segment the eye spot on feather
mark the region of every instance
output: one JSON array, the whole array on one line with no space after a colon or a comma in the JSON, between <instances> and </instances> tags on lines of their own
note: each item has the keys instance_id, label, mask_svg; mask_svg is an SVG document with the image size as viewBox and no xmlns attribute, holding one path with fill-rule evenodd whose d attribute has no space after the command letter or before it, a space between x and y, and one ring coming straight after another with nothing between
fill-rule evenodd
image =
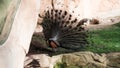
<instances>
[{"instance_id":1,"label":"eye spot on feather","mask_svg":"<svg viewBox=\"0 0 120 68\"><path fill-rule=\"evenodd\" d=\"M56 14L58 11L59 10L55 10Z\"/></svg>"},{"instance_id":2,"label":"eye spot on feather","mask_svg":"<svg viewBox=\"0 0 120 68\"><path fill-rule=\"evenodd\" d=\"M59 15L61 15L61 12L59 12Z\"/></svg>"},{"instance_id":3,"label":"eye spot on feather","mask_svg":"<svg viewBox=\"0 0 120 68\"><path fill-rule=\"evenodd\" d=\"M72 27L72 26L68 26L70 30Z\"/></svg>"},{"instance_id":4,"label":"eye spot on feather","mask_svg":"<svg viewBox=\"0 0 120 68\"><path fill-rule=\"evenodd\" d=\"M73 16L70 14L69 17L70 18Z\"/></svg>"},{"instance_id":5,"label":"eye spot on feather","mask_svg":"<svg viewBox=\"0 0 120 68\"><path fill-rule=\"evenodd\" d=\"M67 21L66 24L69 24L71 22Z\"/></svg>"},{"instance_id":6,"label":"eye spot on feather","mask_svg":"<svg viewBox=\"0 0 120 68\"><path fill-rule=\"evenodd\" d=\"M65 16L65 15L63 15L62 17L64 20Z\"/></svg>"},{"instance_id":7,"label":"eye spot on feather","mask_svg":"<svg viewBox=\"0 0 120 68\"><path fill-rule=\"evenodd\" d=\"M71 17L68 19L71 20Z\"/></svg>"},{"instance_id":8,"label":"eye spot on feather","mask_svg":"<svg viewBox=\"0 0 120 68\"><path fill-rule=\"evenodd\" d=\"M64 27L67 27L67 25L64 25Z\"/></svg>"},{"instance_id":9,"label":"eye spot on feather","mask_svg":"<svg viewBox=\"0 0 120 68\"><path fill-rule=\"evenodd\" d=\"M72 15L70 13L69 18L70 21L72 16Z\"/></svg>"},{"instance_id":10,"label":"eye spot on feather","mask_svg":"<svg viewBox=\"0 0 120 68\"><path fill-rule=\"evenodd\" d=\"M49 18L50 18L49 14L48 17Z\"/></svg>"},{"instance_id":11,"label":"eye spot on feather","mask_svg":"<svg viewBox=\"0 0 120 68\"><path fill-rule=\"evenodd\" d=\"M53 12L53 9L51 9L51 12Z\"/></svg>"},{"instance_id":12,"label":"eye spot on feather","mask_svg":"<svg viewBox=\"0 0 120 68\"><path fill-rule=\"evenodd\" d=\"M55 17L57 17L57 14L55 14Z\"/></svg>"},{"instance_id":13,"label":"eye spot on feather","mask_svg":"<svg viewBox=\"0 0 120 68\"><path fill-rule=\"evenodd\" d=\"M72 25L74 22L75 21L71 21Z\"/></svg>"},{"instance_id":14,"label":"eye spot on feather","mask_svg":"<svg viewBox=\"0 0 120 68\"><path fill-rule=\"evenodd\" d=\"M62 10L59 11L62 12Z\"/></svg>"},{"instance_id":15,"label":"eye spot on feather","mask_svg":"<svg viewBox=\"0 0 120 68\"><path fill-rule=\"evenodd\" d=\"M61 20L61 17L58 17L59 20Z\"/></svg>"},{"instance_id":16,"label":"eye spot on feather","mask_svg":"<svg viewBox=\"0 0 120 68\"><path fill-rule=\"evenodd\" d=\"M77 22L77 19L75 19L74 22Z\"/></svg>"},{"instance_id":17,"label":"eye spot on feather","mask_svg":"<svg viewBox=\"0 0 120 68\"><path fill-rule=\"evenodd\" d=\"M60 10L59 15L61 15L62 11L63 10Z\"/></svg>"},{"instance_id":18,"label":"eye spot on feather","mask_svg":"<svg viewBox=\"0 0 120 68\"><path fill-rule=\"evenodd\" d=\"M51 15L53 15L53 12L51 12Z\"/></svg>"},{"instance_id":19,"label":"eye spot on feather","mask_svg":"<svg viewBox=\"0 0 120 68\"><path fill-rule=\"evenodd\" d=\"M53 15L53 8L51 11L51 15Z\"/></svg>"},{"instance_id":20,"label":"eye spot on feather","mask_svg":"<svg viewBox=\"0 0 120 68\"><path fill-rule=\"evenodd\" d=\"M64 15L67 15L67 11L66 12L65 10Z\"/></svg>"},{"instance_id":21,"label":"eye spot on feather","mask_svg":"<svg viewBox=\"0 0 120 68\"><path fill-rule=\"evenodd\" d=\"M50 15L48 10L45 14L45 17L50 18Z\"/></svg>"},{"instance_id":22,"label":"eye spot on feather","mask_svg":"<svg viewBox=\"0 0 120 68\"><path fill-rule=\"evenodd\" d=\"M51 19L53 19L53 16L51 16Z\"/></svg>"},{"instance_id":23,"label":"eye spot on feather","mask_svg":"<svg viewBox=\"0 0 120 68\"><path fill-rule=\"evenodd\" d=\"M49 11L47 11L46 15L49 15Z\"/></svg>"}]
</instances>

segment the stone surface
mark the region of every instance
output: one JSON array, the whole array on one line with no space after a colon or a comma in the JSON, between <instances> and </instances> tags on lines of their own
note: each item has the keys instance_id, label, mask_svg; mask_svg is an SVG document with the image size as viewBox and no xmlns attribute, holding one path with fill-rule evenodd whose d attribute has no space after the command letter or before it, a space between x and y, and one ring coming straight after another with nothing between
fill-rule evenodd
<instances>
[{"instance_id":1,"label":"stone surface","mask_svg":"<svg viewBox=\"0 0 120 68\"><path fill-rule=\"evenodd\" d=\"M111 53L107 55L107 57L109 61L107 64L108 68L120 68L120 53Z\"/></svg>"},{"instance_id":2,"label":"stone surface","mask_svg":"<svg viewBox=\"0 0 120 68\"><path fill-rule=\"evenodd\" d=\"M85 51L87 52L81 52L69 53L65 54L55 55L51 57L46 54L36 54L28 55L25 60L25 68L29 68L30 66L34 68L34 65L32 64L31 63L35 61L36 59L38 63L38 66L37 64L38 68L53 68L57 63L61 63L66 65L66 67L64 68L71 68L69 67L73 68L71 67L80 68L120 68L120 53L110 53L106 54L104 53L100 54L89 52Z\"/></svg>"},{"instance_id":3,"label":"stone surface","mask_svg":"<svg viewBox=\"0 0 120 68\"><path fill-rule=\"evenodd\" d=\"M2 45L7 39L11 30L11 29L15 16L20 3L20 0L11 0L3 1L5 0L0 0L0 11L1 9L0 14L0 45Z\"/></svg>"},{"instance_id":4,"label":"stone surface","mask_svg":"<svg viewBox=\"0 0 120 68\"><path fill-rule=\"evenodd\" d=\"M29 49L30 43L32 36L33 33L37 24L37 21L39 9L40 8L39 3L41 1L37 0L12 0L13 2L13 4L11 4L11 8L9 9L10 15L10 16L9 16L9 12L7 18L8 17L11 17L8 19L14 19L10 22L9 20L8 25L6 24L4 27L6 26L7 28L9 27L11 28L4 30L3 28L2 33L7 32L6 30L10 31L7 33L9 34L8 37L4 33L2 37L7 37L7 40L0 46L0 68L23 68L23 65L26 54L27 53ZM14 16L14 11L16 11L15 18L11 16L12 15ZM17 8L17 10L12 10L15 8ZM2 3L1 1L4 1L2 0L0 0L0 2ZM4 6L5 5L0 4L0 5ZM5 1L6 2L9 0ZM19 4L16 3L21 3ZM5 4L4 2L3 4ZM18 4L16 5L14 4ZM18 5L18 7L16 6ZM0 38L1 40L1 36Z\"/></svg>"},{"instance_id":5,"label":"stone surface","mask_svg":"<svg viewBox=\"0 0 120 68\"><path fill-rule=\"evenodd\" d=\"M101 18L105 18L114 16L118 16L120 15L119 10L120 12L120 1L116 0L105 0L107 1L101 0L96 0L98 1L94 0L90 0L92 1L86 0L48 0L50 1L46 0L41 0L41 6L45 6L43 7L41 7L40 10L40 14L43 14L44 10L46 10L53 7L53 8L58 9L65 9L69 11L69 12L74 14L74 16L78 16L80 18L96 18L94 17Z\"/></svg>"},{"instance_id":6,"label":"stone surface","mask_svg":"<svg viewBox=\"0 0 120 68\"><path fill-rule=\"evenodd\" d=\"M44 16L45 15L45 11L52 8L57 9L65 10L71 14L72 14L73 17L77 17L80 20L85 18L92 19L97 19L99 22L100 23L96 25L90 24L89 24L90 22L89 21L85 24L88 26L85 26L87 30L88 29L94 29L106 27L106 26L114 24L119 22L120 20L120 1L116 0L105 0L107 1L101 0L90 0L92 1L86 0L64 0L66 1L62 0L41 0L41 6L45 6L43 7L41 7L40 10L40 16ZM43 18L39 18L38 21L38 23L41 23L42 19ZM36 32L38 28L41 28L39 31L42 31L42 28L40 27L37 27Z\"/></svg>"},{"instance_id":7,"label":"stone surface","mask_svg":"<svg viewBox=\"0 0 120 68\"><path fill-rule=\"evenodd\" d=\"M61 56L55 56L51 57L46 54L33 54L35 55L30 55L26 57L24 65L25 68L32 68L30 67L35 68L35 67L42 68L53 68L55 64L56 64L59 60L60 62Z\"/></svg>"},{"instance_id":8,"label":"stone surface","mask_svg":"<svg viewBox=\"0 0 120 68\"><path fill-rule=\"evenodd\" d=\"M90 65L91 67L91 65L104 68L106 66L107 60L105 56L105 54L102 54L101 56L97 54L95 54L91 52L80 52L76 53L63 55L63 62L67 64L68 66L71 65L75 65L83 67L87 66L85 65ZM88 66L88 67L89 67L90 66Z\"/></svg>"}]
</instances>

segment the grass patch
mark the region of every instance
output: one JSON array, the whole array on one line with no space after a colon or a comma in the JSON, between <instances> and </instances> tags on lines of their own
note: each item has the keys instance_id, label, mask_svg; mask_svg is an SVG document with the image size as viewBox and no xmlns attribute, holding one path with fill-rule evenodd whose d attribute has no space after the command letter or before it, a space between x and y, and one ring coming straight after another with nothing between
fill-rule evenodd
<instances>
[{"instance_id":1,"label":"grass patch","mask_svg":"<svg viewBox=\"0 0 120 68\"><path fill-rule=\"evenodd\" d=\"M120 23L118 23L108 28L103 29L99 30L90 31L89 33L90 37L88 39L90 42L89 46L85 49L93 52L101 53L105 52L103 53L116 52L120 52Z\"/></svg>"},{"instance_id":2,"label":"grass patch","mask_svg":"<svg viewBox=\"0 0 120 68\"><path fill-rule=\"evenodd\" d=\"M54 67L55 68L66 68L68 66L64 63L62 63L58 62Z\"/></svg>"},{"instance_id":3,"label":"grass patch","mask_svg":"<svg viewBox=\"0 0 120 68\"><path fill-rule=\"evenodd\" d=\"M79 66L71 65L67 66L66 63L62 63L61 61L61 63L59 62L53 67L56 68L83 68Z\"/></svg>"}]
</instances>

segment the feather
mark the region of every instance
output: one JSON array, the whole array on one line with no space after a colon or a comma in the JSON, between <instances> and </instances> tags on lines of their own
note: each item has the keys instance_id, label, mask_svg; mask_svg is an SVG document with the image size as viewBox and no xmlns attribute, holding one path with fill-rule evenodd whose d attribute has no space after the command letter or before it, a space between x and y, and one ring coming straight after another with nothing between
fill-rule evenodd
<instances>
[{"instance_id":1,"label":"feather","mask_svg":"<svg viewBox=\"0 0 120 68\"><path fill-rule=\"evenodd\" d=\"M52 10L48 10L45 14L45 16L42 23L43 31L45 37L48 42L49 40L49 45L54 48L59 47L59 46L64 48L71 49L75 49L73 50L80 49L86 45L87 43L87 36L86 32L82 26L83 24L84 26L84 21L80 20L82 21L78 21L78 19L71 16L73 15L70 14L66 11L55 9L50 9Z\"/></svg>"}]
</instances>

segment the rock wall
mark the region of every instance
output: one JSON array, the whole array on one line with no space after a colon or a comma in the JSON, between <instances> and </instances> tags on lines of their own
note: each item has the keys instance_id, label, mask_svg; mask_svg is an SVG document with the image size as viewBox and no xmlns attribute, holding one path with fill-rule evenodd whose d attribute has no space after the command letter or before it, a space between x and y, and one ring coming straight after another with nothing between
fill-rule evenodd
<instances>
[{"instance_id":1,"label":"rock wall","mask_svg":"<svg viewBox=\"0 0 120 68\"><path fill-rule=\"evenodd\" d=\"M0 35L0 39L2 39L1 37L4 37L5 39L6 35L6 33L10 34L8 35L7 36L8 36L4 43L0 44L1 45L0 48L0 68L23 68L23 64L25 56L29 49L31 39L35 28L37 24L38 14L40 6L39 3L41 2L38 0L11 0L14 1L12 5L11 4L12 8L9 9L8 15L8 19L3 22L2 21L2 25L4 23L6 24L2 27L6 27L7 28L6 30L2 30L2 32L0 29L0 32L5 33L1 36L1 33ZM15 15L14 15L14 10L11 10L15 8L15 7L17 7L17 10L15 10L16 11ZM0 5L4 6L6 4L4 3L5 4L0 4ZM14 16L13 19L12 16L10 15L13 15ZM19 3L19 4L16 4L16 2ZM0 2L2 1L4 0L0 0ZM10 21L8 20L9 18L10 20ZM6 31L7 29L8 31L8 32ZM1 25L1 20L0 23ZM18 5L18 7L16 6ZM7 25L6 23L7 21ZM11 19L12 18L12 19L12 21Z\"/></svg>"},{"instance_id":2,"label":"rock wall","mask_svg":"<svg viewBox=\"0 0 120 68\"><path fill-rule=\"evenodd\" d=\"M107 26L110 25L120 22L120 1L118 0L96 0L98 1L94 0L48 0L50 1L46 0L41 0L41 5L42 7L40 9L40 15L43 16L44 16L46 10L53 8L56 9L60 9L65 10L71 14L76 17L80 20L84 18L86 18L90 20L91 19L96 19L100 22L99 23L98 25L91 25L91 22L89 21L85 23L87 24L84 24L88 26L85 26L88 30L89 29L96 27L101 28L101 26L103 26L102 28ZM39 18L38 21L38 23L41 23L42 19L43 18ZM38 31L42 31L41 27L37 27L41 29Z\"/></svg>"},{"instance_id":3,"label":"rock wall","mask_svg":"<svg viewBox=\"0 0 120 68\"><path fill-rule=\"evenodd\" d=\"M46 0L42 0L41 2L41 6L44 6L40 8L40 11L41 15L44 11L45 10L46 10L50 8L61 9L65 10L64 9L68 11L69 12L74 14L74 16L78 16L80 18L96 18L94 17L103 18L112 17L116 16L120 16L120 1L118 0L104 0L106 1L102 0L96 0L98 1L94 0L48 0L50 1Z\"/></svg>"},{"instance_id":4,"label":"rock wall","mask_svg":"<svg viewBox=\"0 0 120 68\"><path fill-rule=\"evenodd\" d=\"M16 12L20 4L20 0L11 0L3 1L1 0L0 3L1 3L0 6L1 11L0 12L1 16L0 14L0 45L1 45L6 41L11 30L12 25L15 17Z\"/></svg>"},{"instance_id":5,"label":"rock wall","mask_svg":"<svg viewBox=\"0 0 120 68\"><path fill-rule=\"evenodd\" d=\"M25 66L25 68L29 68L30 66L34 68L34 67L43 68L58 68L56 67L64 68L62 67L67 68L120 68L120 53L112 53L104 54L106 53L98 54L90 52L74 52L76 53L71 53L58 55L54 56L51 57L46 54L36 54L27 56L24 64ZM57 64L60 63L61 63L61 67Z\"/></svg>"}]
</instances>

